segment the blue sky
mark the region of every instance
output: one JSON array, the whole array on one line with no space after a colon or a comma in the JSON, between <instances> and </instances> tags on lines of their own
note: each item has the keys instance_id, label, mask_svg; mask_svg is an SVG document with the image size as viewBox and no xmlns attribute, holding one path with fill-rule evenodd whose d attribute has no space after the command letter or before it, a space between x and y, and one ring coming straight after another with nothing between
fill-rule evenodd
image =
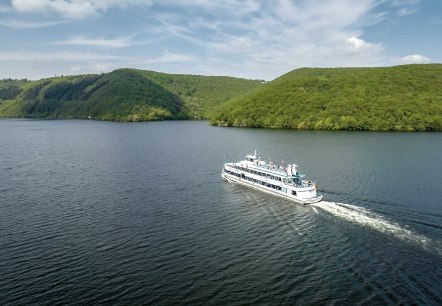
<instances>
[{"instance_id":1,"label":"blue sky","mask_svg":"<svg viewBox=\"0 0 442 306\"><path fill-rule=\"evenodd\" d=\"M248 78L271 80L291 70L301 67L386 66L414 63L442 63L442 0L283 0L279 1L227 0L223 1L207 0L182 1L178 0L0 0L0 78L6 77L35 79L60 75L108 72L118 68L127 67L173 73L212 75L225 75Z\"/></svg>"}]
</instances>

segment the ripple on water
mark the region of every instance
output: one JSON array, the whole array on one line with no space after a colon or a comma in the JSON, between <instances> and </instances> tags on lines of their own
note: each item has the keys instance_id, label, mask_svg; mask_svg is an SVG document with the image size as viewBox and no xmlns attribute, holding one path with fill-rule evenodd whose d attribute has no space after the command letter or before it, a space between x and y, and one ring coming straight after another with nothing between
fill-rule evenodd
<instances>
[{"instance_id":1,"label":"ripple on water","mask_svg":"<svg viewBox=\"0 0 442 306\"><path fill-rule=\"evenodd\" d=\"M248 304L285 304L326 305L359 304L442 304L439 284L442 277L440 247L441 214L434 200L439 198L437 189L418 206L405 180L395 184L395 193L391 193L391 186L380 185L375 178L391 175L391 184L404 176L403 164L420 164L415 171L438 180L437 164L427 164L429 150L420 151L417 158L396 161L402 148L412 142L417 148L426 147L421 139L430 139L435 146L434 135L420 134L418 139L411 133L346 133L290 131L276 131L211 128L204 122L169 122L130 124L72 121L13 121L8 133L2 133L5 121L0 121L0 245L0 300L5 304ZM327 202L312 206L298 205L249 188L223 182L219 175L224 151L241 156L246 145L254 147L256 143L267 144L269 152L285 156L293 153L310 173L317 175ZM404 145L382 147L387 138L403 139ZM395 171L389 170L388 164L396 165ZM23 126L34 129L30 134ZM377 198L378 192L386 196Z\"/></svg>"}]
</instances>

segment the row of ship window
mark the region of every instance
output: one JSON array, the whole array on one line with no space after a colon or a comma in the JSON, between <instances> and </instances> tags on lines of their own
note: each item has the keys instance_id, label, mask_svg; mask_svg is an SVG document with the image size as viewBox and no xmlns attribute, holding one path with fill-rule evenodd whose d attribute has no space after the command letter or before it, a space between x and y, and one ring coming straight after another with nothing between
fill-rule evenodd
<instances>
[{"instance_id":1,"label":"row of ship window","mask_svg":"<svg viewBox=\"0 0 442 306\"><path fill-rule=\"evenodd\" d=\"M247 168L242 167L234 165L236 166L233 166L237 169L244 171L261 176L280 181L283 179L280 177L274 176L260 172L254 170L250 170Z\"/></svg>"},{"instance_id":2,"label":"row of ship window","mask_svg":"<svg viewBox=\"0 0 442 306\"><path fill-rule=\"evenodd\" d=\"M233 172L225 169L224 171L229 174L243 179L249 181L256 183L281 191L285 193L287 192L287 189L282 187L271 184L258 180L242 175ZM292 191L292 195L296 195L296 191Z\"/></svg>"}]
</instances>

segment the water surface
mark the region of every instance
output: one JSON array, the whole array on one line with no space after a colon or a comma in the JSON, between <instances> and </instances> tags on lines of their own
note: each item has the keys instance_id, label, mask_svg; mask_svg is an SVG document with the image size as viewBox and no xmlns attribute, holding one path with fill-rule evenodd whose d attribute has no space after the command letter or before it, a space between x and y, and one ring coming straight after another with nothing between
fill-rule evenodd
<instances>
[{"instance_id":1,"label":"water surface","mask_svg":"<svg viewBox=\"0 0 442 306\"><path fill-rule=\"evenodd\" d=\"M42 305L92 303L109 304L310 304L340 305L345 304L442 304L442 133L393 133L270 130L209 127L206 122L183 122L121 123L85 121L0 120L0 301L4 304L37 304ZM325 201L311 206L301 206L267 194L222 181L219 174L224 160L236 161L256 149L274 161L296 162L302 171L317 181Z\"/></svg>"}]
</instances>

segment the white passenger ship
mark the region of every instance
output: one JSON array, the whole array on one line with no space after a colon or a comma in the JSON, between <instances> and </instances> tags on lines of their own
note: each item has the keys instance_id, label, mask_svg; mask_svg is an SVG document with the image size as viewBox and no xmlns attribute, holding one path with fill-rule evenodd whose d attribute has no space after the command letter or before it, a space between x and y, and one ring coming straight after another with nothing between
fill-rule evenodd
<instances>
[{"instance_id":1,"label":"white passenger ship","mask_svg":"<svg viewBox=\"0 0 442 306\"><path fill-rule=\"evenodd\" d=\"M246 160L235 163L225 163L221 175L224 180L241 184L269 193L285 198L298 203L307 204L321 201L322 195L317 194L317 183L304 179L304 175L297 172L297 165L293 164L286 167L273 165L270 161L267 163L260 159L256 150L253 154L246 155Z\"/></svg>"}]
</instances>

